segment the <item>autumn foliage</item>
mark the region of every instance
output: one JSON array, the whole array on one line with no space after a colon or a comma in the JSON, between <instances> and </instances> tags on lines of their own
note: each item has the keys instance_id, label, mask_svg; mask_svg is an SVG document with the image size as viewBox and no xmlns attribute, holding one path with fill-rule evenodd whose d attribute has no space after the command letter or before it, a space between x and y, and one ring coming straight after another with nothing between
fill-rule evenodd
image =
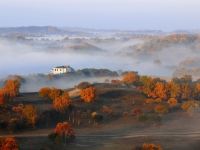
<instances>
[{"instance_id":1,"label":"autumn foliage","mask_svg":"<svg viewBox=\"0 0 200 150\"><path fill-rule=\"evenodd\" d=\"M81 90L80 93L81 98L84 102L88 103L93 102L96 96L96 89L95 88L91 86L91 87L86 88Z\"/></svg>"},{"instance_id":2,"label":"autumn foliage","mask_svg":"<svg viewBox=\"0 0 200 150\"><path fill-rule=\"evenodd\" d=\"M38 115L37 117L37 110L35 106L31 105L25 105L23 109L22 110L22 115L27 119L28 123L34 127L36 123Z\"/></svg>"},{"instance_id":3,"label":"autumn foliage","mask_svg":"<svg viewBox=\"0 0 200 150\"><path fill-rule=\"evenodd\" d=\"M172 107L173 107L177 105L177 99L173 98L170 98L168 101L169 106Z\"/></svg>"},{"instance_id":4,"label":"autumn foliage","mask_svg":"<svg viewBox=\"0 0 200 150\"><path fill-rule=\"evenodd\" d=\"M15 97L19 95L20 82L17 80L7 80L4 85L0 90L0 105L2 105L9 101L10 100L11 100Z\"/></svg>"},{"instance_id":5,"label":"autumn foliage","mask_svg":"<svg viewBox=\"0 0 200 150\"><path fill-rule=\"evenodd\" d=\"M185 111L191 111L195 109L195 108L199 108L199 102L197 102L193 100L191 100L184 102L181 106L181 108Z\"/></svg>"},{"instance_id":6,"label":"autumn foliage","mask_svg":"<svg viewBox=\"0 0 200 150\"><path fill-rule=\"evenodd\" d=\"M163 150L163 148L159 145L154 144L150 143L152 144L144 143L142 146L142 150Z\"/></svg>"},{"instance_id":7,"label":"autumn foliage","mask_svg":"<svg viewBox=\"0 0 200 150\"><path fill-rule=\"evenodd\" d=\"M73 129L69 123L67 122L61 122L57 123L57 124L54 130L54 133L51 133L49 136L50 139L54 142L59 144L62 143L66 143L64 144L71 142L73 139L74 141L75 135L75 133Z\"/></svg>"},{"instance_id":8,"label":"autumn foliage","mask_svg":"<svg viewBox=\"0 0 200 150\"><path fill-rule=\"evenodd\" d=\"M122 81L127 84L132 84L138 80L138 74L134 72L127 72L129 73L125 73L123 76L123 77Z\"/></svg>"},{"instance_id":9,"label":"autumn foliage","mask_svg":"<svg viewBox=\"0 0 200 150\"><path fill-rule=\"evenodd\" d=\"M20 82L17 80L7 80L5 83L4 87L3 88L4 90L10 98L13 98L19 95Z\"/></svg>"},{"instance_id":10,"label":"autumn foliage","mask_svg":"<svg viewBox=\"0 0 200 150\"><path fill-rule=\"evenodd\" d=\"M1 88L0 91L0 105L1 105L5 104L6 100L6 94Z\"/></svg>"},{"instance_id":11,"label":"autumn foliage","mask_svg":"<svg viewBox=\"0 0 200 150\"><path fill-rule=\"evenodd\" d=\"M44 87L39 90L39 95L44 98L47 98L53 100L58 97L62 95L63 91L60 89L54 88Z\"/></svg>"},{"instance_id":12,"label":"autumn foliage","mask_svg":"<svg viewBox=\"0 0 200 150\"><path fill-rule=\"evenodd\" d=\"M65 109L69 107L71 103L71 101L68 93L66 92L64 92L63 95L56 97L53 102L53 105L55 109L61 111L61 112L65 111Z\"/></svg>"},{"instance_id":13,"label":"autumn foliage","mask_svg":"<svg viewBox=\"0 0 200 150\"><path fill-rule=\"evenodd\" d=\"M65 122L61 123L57 123L56 128L54 130L55 133L61 136L64 135L71 137L71 136L75 136L75 133L73 129L69 123L68 122Z\"/></svg>"},{"instance_id":14,"label":"autumn foliage","mask_svg":"<svg viewBox=\"0 0 200 150\"><path fill-rule=\"evenodd\" d=\"M0 150L19 150L19 147L15 138L13 137L8 137L6 138L0 138Z\"/></svg>"},{"instance_id":15,"label":"autumn foliage","mask_svg":"<svg viewBox=\"0 0 200 150\"><path fill-rule=\"evenodd\" d=\"M27 123L33 127L35 126L38 116L37 114L37 110L35 106L29 104L29 105L18 104L17 106L13 106L12 108L12 112L13 111L19 114L24 118L26 119Z\"/></svg>"},{"instance_id":16,"label":"autumn foliage","mask_svg":"<svg viewBox=\"0 0 200 150\"><path fill-rule=\"evenodd\" d=\"M39 92L40 97L47 98L49 98L49 95L51 91L51 88L47 87L44 87L40 89Z\"/></svg>"}]
</instances>

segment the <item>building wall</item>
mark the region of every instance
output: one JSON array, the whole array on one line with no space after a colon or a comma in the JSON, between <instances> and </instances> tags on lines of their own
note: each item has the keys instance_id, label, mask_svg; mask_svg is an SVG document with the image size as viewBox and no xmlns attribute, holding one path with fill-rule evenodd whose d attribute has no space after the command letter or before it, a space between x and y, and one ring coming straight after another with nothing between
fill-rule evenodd
<instances>
[{"instance_id":1,"label":"building wall","mask_svg":"<svg viewBox=\"0 0 200 150\"><path fill-rule=\"evenodd\" d=\"M67 69L65 68L53 68L52 71L53 74L58 74L67 73Z\"/></svg>"},{"instance_id":2,"label":"building wall","mask_svg":"<svg viewBox=\"0 0 200 150\"><path fill-rule=\"evenodd\" d=\"M73 72L73 69L71 68L53 68L51 71L52 74L61 74L71 72Z\"/></svg>"}]
</instances>

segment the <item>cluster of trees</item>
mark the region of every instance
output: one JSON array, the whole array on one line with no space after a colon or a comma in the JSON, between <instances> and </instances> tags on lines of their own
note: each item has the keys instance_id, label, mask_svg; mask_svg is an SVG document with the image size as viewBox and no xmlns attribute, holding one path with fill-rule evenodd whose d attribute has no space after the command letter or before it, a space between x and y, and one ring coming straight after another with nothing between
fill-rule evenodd
<instances>
[{"instance_id":1,"label":"cluster of trees","mask_svg":"<svg viewBox=\"0 0 200 150\"><path fill-rule=\"evenodd\" d=\"M44 87L39 90L39 95L44 98L52 100L56 100L54 99L62 95L63 91L63 90L55 88Z\"/></svg>"},{"instance_id":2,"label":"cluster of trees","mask_svg":"<svg viewBox=\"0 0 200 150\"><path fill-rule=\"evenodd\" d=\"M0 149L3 150L19 150L19 145L17 143L16 139L13 137L7 137L5 138L0 138Z\"/></svg>"},{"instance_id":3,"label":"cluster of trees","mask_svg":"<svg viewBox=\"0 0 200 150\"><path fill-rule=\"evenodd\" d=\"M158 78L154 78L146 76L142 76L141 78L140 76L140 83L142 86L142 88L143 92L148 96L146 97L152 98L154 99L159 98L162 100L169 100L169 102L172 102L172 99L169 98L174 98L178 100L184 100L195 99L199 100L200 98L200 83L196 82L193 82L191 76L185 76L181 78L175 78L168 82L164 80L162 80Z\"/></svg>"},{"instance_id":4,"label":"cluster of trees","mask_svg":"<svg viewBox=\"0 0 200 150\"><path fill-rule=\"evenodd\" d=\"M94 101L96 96L96 91L95 87L90 86L90 87L83 89L80 91L80 95L82 100L87 103L90 103Z\"/></svg>"},{"instance_id":5,"label":"cluster of trees","mask_svg":"<svg viewBox=\"0 0 200 150\"><path fill-rule=\"evenodd\" d=\"M20 84L19 80L7 80L4 85L0 90L0 105L2 105L8 102L9 101L13 100L13 98L19 95L19 92Z\"/></svg>"},{"instance_id":6,"label":"cluster of trees","mask_svg":"<svg viewBox=\"0 0 200 150\"><path fill-rule=\"evenodd\" d=\"M43 87L45 88L41 88L39 92L39 95L44 98L49 99L53 101L53 107L57 110L63 112L71 105L71 102L68 92L64 91L60 89L55 88Z\"/></svg>"},{"instance_id":7,"label":"cluster of trees","mask_svg":"<svg viewBox=\"0 0 200 150\"><path fill-rule=\"evenodd\" d=\"M75 134L74 130L68 122L58 122L56 126L53 133L50 134L49 137L53 142L58 143L63 143L65 144L71 142L73 139L74 141L75 135Z\"/></svg>"},{"instance_id":8,"label":"cluster of trees","mask_svg":"<svg viewBox=\"0 0 200 150\"><path fill-rule=\"evenodd\" d=\"M33 105L29 105L31 104L27 105L20 104L17 106L13 106L12 110L17 113L18 113L21 118L22 120L22 118L25 119L27 124L33 127L35 127L35 125L37 121L38 117L38 113L36 107Z\"/></svg>"}]
</instances>

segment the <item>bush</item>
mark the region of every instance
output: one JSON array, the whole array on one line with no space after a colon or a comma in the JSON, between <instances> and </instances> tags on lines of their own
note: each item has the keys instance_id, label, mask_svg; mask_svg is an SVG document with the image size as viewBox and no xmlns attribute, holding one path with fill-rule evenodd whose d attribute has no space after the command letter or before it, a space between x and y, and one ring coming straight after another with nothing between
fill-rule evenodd
<instances>
[{"instance_id":1,"label":"bush","mask_svg":"<svg viewBox=\"0 0 200 150\"><path fill-rule=\"evenodd\" d=\"M169 106L171 107L175 107L177 104L178 103L176 99L174 98L170 98L168 101Z\"/></svg>"},{"instance_id":2,"label":"bush","mask_svg":"<svg viewBox=\"0 0 200 150\"><path fill-rule=\"evenodd\" d=\"M184 102L181 106L181 108L185 111L191 111L196 109L199 108L199 102L192 100L191 100Z\"/></svg>"}]
</instances>

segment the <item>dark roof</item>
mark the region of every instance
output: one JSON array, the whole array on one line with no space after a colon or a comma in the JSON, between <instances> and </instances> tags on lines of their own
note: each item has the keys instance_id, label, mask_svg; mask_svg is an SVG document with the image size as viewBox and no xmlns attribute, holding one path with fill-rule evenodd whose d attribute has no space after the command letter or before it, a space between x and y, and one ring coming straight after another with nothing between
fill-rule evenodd
<instances>
[{"instance_id":1,"label":"dark roof","mask_svg":"<svg viewBox=\"0 0 200 150\"><path fill-rule=\"evenodd\" d=\"M56 68L72 68L69 66L55 66L57 67L53 67Z\"/></svg>"}]
</instances>

